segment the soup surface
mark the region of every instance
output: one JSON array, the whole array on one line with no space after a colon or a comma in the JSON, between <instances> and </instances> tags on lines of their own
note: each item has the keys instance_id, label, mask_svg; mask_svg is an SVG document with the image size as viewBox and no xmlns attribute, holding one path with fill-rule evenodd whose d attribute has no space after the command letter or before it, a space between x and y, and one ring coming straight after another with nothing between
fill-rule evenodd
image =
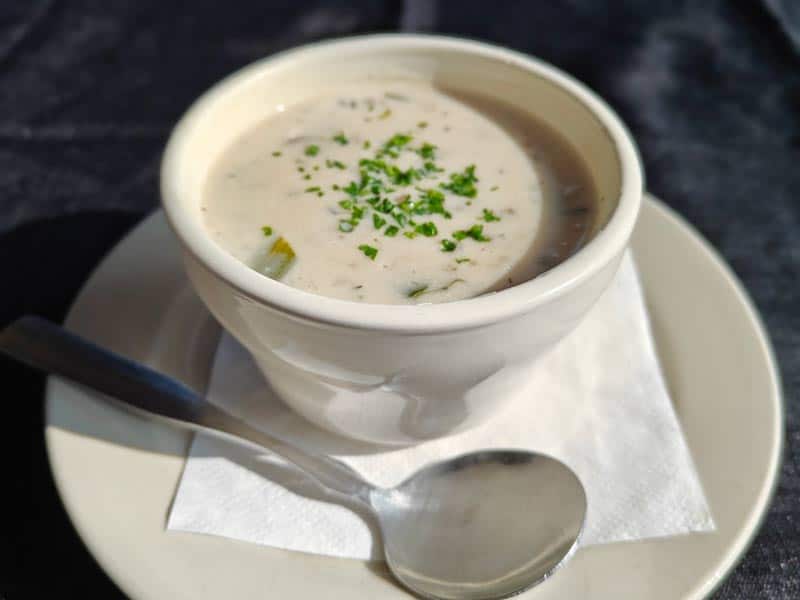
<instances>
[{"instance_id":1,"label":"soup surface","mask_svg":"<svg viewBox=\"0 0 800 600\"><path fill-rule=\"evenodd\" d=\"M568 257L583 244L593 228L596 211L596 191L582 159L555 131L530 116L493 101L410 82L376 81L333 89L297 105L286 107L247 132L224 151L211 170L201 199L205 223L210 235L232 255L253 268L288 285L320 295L370 303L407 304L450 301L499 290L530 279Z\"/></svg>"}]
</instances>

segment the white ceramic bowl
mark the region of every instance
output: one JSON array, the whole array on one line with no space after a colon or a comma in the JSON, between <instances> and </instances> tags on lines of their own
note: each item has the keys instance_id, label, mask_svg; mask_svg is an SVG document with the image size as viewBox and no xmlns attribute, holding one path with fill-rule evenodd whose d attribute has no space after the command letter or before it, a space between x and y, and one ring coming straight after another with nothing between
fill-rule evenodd
<instances>
[{"instance_id":1,"label":"white ceramic bowl","mask_svg":"<svg viewBox=\"0 0 800 600\"><path fill-rule=\"evenodd\" d=\"M527 366L576 326L614 276L635 224L643 190L643 175L633 139L609 107L583 85L548 64L515 52L476 42L436 36L404 35L374 35L313 44L256 62L217 84L193 105L172 133L160 173L163 202L170 224L182 244L187 272L199 296L223 326L248 348L276 391L294 409L318 425L344 435L377 443L406 444L446 435L480 424L515 396ZM366 78L421 79L497 97L532 113L558 129L585 158L601 194L601 226L591 241L571 258L537 278L501 292L455 302L418 306L364 304L314 295L268 279L232 257L206 234L200 211L201 193L209 168L222 151L247 129L285 106L314 94L321 86Z\"/></svg>"}]
</instances>

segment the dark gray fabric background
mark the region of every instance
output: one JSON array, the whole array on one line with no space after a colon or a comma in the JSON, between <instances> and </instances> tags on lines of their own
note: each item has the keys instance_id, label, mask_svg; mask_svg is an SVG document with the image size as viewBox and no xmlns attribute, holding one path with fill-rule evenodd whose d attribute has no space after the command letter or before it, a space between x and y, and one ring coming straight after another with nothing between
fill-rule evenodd
<instances>
[{"instance_id":1,"label":"dark gray fabric background","mask_svg":"<svg viewBox=\"0 0 800 600\"><path fill-rule=\"evenodd\" d=\"M370 31L429 30L484 39L534 54L567 70L598 91L619 111L639 142L646 165L649 188L694 224L725 256L753 296L771 334L781 366L786 394L788 424L786 458L776 499L753 548L715 597L740 600L800 598L800 171L800 0L599 2L570 0L556 2L355 0L347 2L297 0L218 2L4 0L0 5L0 326L28 311L59 320L92 267L125 232L157 205L157 175L160 153L171 126L194 97L225 74L263 55L312 39ZM75 535L54 491L42 445L42 377L0 358L0 381L4 384L1 446L3 461L0 548L0 599L123 596L96 566Z\"/></svg>"}]
</instances>

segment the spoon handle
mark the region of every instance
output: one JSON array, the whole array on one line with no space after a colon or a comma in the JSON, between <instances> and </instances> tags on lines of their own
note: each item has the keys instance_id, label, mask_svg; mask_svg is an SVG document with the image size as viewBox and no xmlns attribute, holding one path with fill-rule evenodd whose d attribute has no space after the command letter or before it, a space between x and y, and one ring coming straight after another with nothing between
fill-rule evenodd
<instances>
[{"instance_id":1,"label":"spoon handle","mask_svg":"<svg viewBox=\"0 0 800 600\"><path fill-rule=\"evenodd\" d=\"M309 453L248 425L218 408L181 383L141 364L104 349L52 323L37 317L27 316L17 320L0 333L0 352L40 370L58 375L102 393L106 399L121 401L125 406L180 427L246 441L271 451L287 460L329 489L351 496L365 502L372 487L348 466L334 459Z\"/></svg>"}]
</instances>

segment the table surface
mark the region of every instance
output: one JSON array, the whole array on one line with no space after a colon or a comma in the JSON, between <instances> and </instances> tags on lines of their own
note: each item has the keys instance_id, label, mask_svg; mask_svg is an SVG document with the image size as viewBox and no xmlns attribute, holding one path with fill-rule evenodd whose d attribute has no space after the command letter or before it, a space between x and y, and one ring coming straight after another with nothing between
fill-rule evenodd
<instances>
[{"instance_id":1,"label":"table surface","mask_svg":"<svg viewBox=\"0 0 800 600\"><path fill-rule=\"evenodd\" d=\"M116 241L156 205L159 156L170 129L191 100L225 74L260 57L300 43L333 36L380 31L430 31L482 39L533 54L572 73L607 99L628 123L643 153L649 189L686 217L718 248L750 291L770 333L781 367L787 406L787 444L780 486L763 528L743 562L714 597L719 599L800 598L800 239L800 7L794 0L665 1L600 3L589 0L540 3L425 0L241 1L226 13L214 2L177 3L74 0L70 2L7 0L0 5L0 301L0 327L25 312L60 320L91 270ZM0 599L64 596L123 598L82 546L58 500L47 465L42 434L43 377L0 358L0 379L11 389L0 448L8 463L2 503L6 520L0 542ZM58 577L46 577L49 566L58 565Z\"/></svg>"}]
</instances>

